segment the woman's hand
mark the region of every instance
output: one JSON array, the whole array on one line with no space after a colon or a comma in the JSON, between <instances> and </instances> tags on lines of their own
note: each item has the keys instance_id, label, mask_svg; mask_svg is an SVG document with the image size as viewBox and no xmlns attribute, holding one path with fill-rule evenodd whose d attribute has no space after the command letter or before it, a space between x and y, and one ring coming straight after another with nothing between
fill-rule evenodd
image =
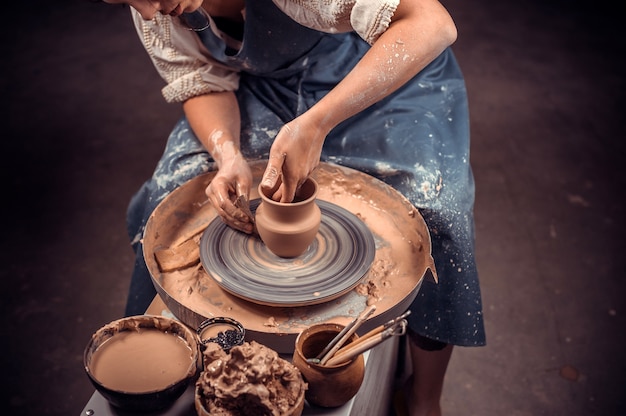
<instances>
[{"instance_id":1,"label":"woman's hand","mask_svg":"<svg viewBox=\"0 0 626 416\"><path fill-rule=\"evenodd\" d=\"M261 185L267 195L271 195L272 199L282 202L292 202L297 191L300 187L319 164L323 142L328 132L320 123L316 122L311 113L305 113L283 126L276 137L270 150L268 165L262 178Z\"/></svg>"},{"instance_id":2,"label":"woman's hand","mask_svg":"<svg viewBox=\"0 0 626 416\"><path fill-rule=\"evenodd\" d=\"M218 166L218 172L205 191L217 214L230 226L246 233L252 233L254 229L253 220L246 212L251 185L253 181L251 170L239 148L240 114L237 101L233 92L215 92L194 97L187 100L183 105L188 120L195 134L214 159ZM243 199L245 206L240 205Z\"/></svg>"},{"instance_id":3,"label":"woman's hand","mask_svg":"<svg viewBox=\"0 0 626 416\"><path fill-rule=\"evenodd\" d=\"M253 219L249 214L248 198L253 180L251 169L245 160L239 152L234 158L222 162L214 178L206 189L205 192L217 213L227 225L249 234L253 232L254 228ZM242 200L245 206L241 206Z\"/></svg>"}]
</instances>

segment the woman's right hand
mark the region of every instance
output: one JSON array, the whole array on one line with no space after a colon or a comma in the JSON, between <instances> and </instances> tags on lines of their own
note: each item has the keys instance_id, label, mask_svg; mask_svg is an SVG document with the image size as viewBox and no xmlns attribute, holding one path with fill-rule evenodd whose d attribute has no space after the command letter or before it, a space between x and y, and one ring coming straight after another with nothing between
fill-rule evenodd
<instances>
[{"instance_id":1,"label":"woman's right hand","mask_svg":"<svg viewBox=\"0 0 626 416\"><path fill-rule=\"evenodd\" d=\"M254 229L253 220L240 205L240 201L247 203L253 180L251 170L239 148L240 114L237 101L232 91L205 94L193 97L184 102L183 107L187 118L195 134L214 159L218 167L217 173L205 191L213 207L226 224L238 230L248 233L252 233Z\"/></svg>"},{"instance_id":2,"label":"woman's right hand","mask_svg":"<svg viewBox=\"0 0 626 416\"><path fill-rule=\"evenodd\" d=\"M247 162L240 153L231 158L222 162L214 178L205 190L206 194L217 213L227 225L233 228L249 234L254 231L254 220L249 214L249 205L242 207L241 202L248 204L250 190L253 179L251 170Z\"/></svg>"},{"instance_id":3,"label":"woman's right hand","mask_svg":"<svg viewBox=\"0 0 626 416\"><path fill-rule=\"evenodd\" d=\"M268 164L261 180L261 185L264 193L276 201L285 202L292 202L299 188L319 165L322 146L328 130L321 127L321 123L311 116L312 112L306 112L283 126L276 137L270 149Z\"/></svg>"}]
</instances>

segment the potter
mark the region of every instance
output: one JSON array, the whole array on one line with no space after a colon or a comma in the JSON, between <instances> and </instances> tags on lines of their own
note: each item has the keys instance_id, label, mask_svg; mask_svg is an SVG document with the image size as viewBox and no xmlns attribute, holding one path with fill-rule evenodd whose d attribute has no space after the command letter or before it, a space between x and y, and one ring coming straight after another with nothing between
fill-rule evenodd
<instances>
[{"instance_id":1,"label":"potter","mask_svg":"<svg viewBox=\"0 0 626 416\"><path fill-rule=\"evenodd\" d=\"M262 201L256 211L255 220L257 230L260 237L269 250L280 257L291 258L301 255L313 242L318 232L321 220L321 211L316 202L318 190L318 183L312 178L308 178L297 191L293 202L278 202L273 200L260 185L258 190Z\"/></svg>"},{"instance_id":2,"label":"potter","mask_svg":"<svg viewBox=\"0 0 626 416\"><path fill-rule=\"evenodd\" d=\"M431 367L423 382L416 377L413 397L428 397L412 407L412 414L439 414L439 396L452 345L483 345L485 341L474 249L473 203L474 184L469 163L469 115L464 80L450 47L457 37L456 25L444 6L437 0L326 1L268 0L217 2L195 0L107 0L132 5L133 20L147 52L167 85L161 90L167 102L181 102L184 114L173 130L155 171L133 198L128 210L128 231L137 257L126 314L143 312L154 296L154 288L143 262L145 227L159 201L190 179L211 170L217 173L204 190L212 206L227 225L248 234L253 232L253 219L234 202L251 195L253 177L249 162L266 157L269 161L261 181L266 189L276 189L271 198L291 203L299 185L325 161L369 173L401 193L414 207L422 209L433 233L433 250L442 285L425 284L417 297L402 296L414 312L411 316L411 357L416 371ZM211 24L182 28L180 14L193 12L204 5ZM196 268L189 279L184 278L184 295L189 298L208 293L207 286L193 284L201 277ZM396 286L398 265L422 254L416 250L396 263L382 264L385 277ZM376 303L386 300L367 283L367 295ZM227 308L247 309L236 302L226 302ZM403 247L406 251L413 243L407 239Z\"/></svg>"}]
</instances>

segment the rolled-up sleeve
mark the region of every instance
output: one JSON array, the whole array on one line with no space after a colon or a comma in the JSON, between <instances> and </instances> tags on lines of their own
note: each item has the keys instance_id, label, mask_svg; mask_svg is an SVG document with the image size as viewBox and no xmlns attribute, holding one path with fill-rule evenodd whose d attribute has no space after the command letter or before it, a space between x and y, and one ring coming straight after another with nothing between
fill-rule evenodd
<instances>
[{"instance_id":1,"label":"rolled-up sleeve","mask_svg":"<svg viewBox=\"0 0 626 416\"><path fill-rule=\"evenodd\" d=\"M273 0L276 5L286 14L299 23L307 27L324 32L335 33L354 31L369 44L373 44L387 29L395 12L400 0Z\"/></svg>"},{"instance_id":2,"label":"rolled-up sleeve","mask_svg":"<svg viewBox=\"0 0 626 416\"><path fill-rule=\"evenodd\" d=\"M162 90L162 94L167 102L182 102L192 97L212 92L233 91L238 88L239 80L239 73L213 59L208 51L202 44L196 34L181 27L173 25L170 17L157 14L154 19L148 21L143 19L135 10L131 8L134 22L139 36L146 50L158 72L167 84Z\"/></svg>"},{"instance_id":3,"label":"rolled-up sleeve","mask_svg":"<svg viewBox=\"0 0 626 416\"><path fill-rule=\"evenodd\" d=\"M350 18L351 24L355 31L366 41L370 44L373 44L381 34L385 32L389 26L392 17L399 3L399 0L357 0L352 9Z\"/></svg>"}]
</instances>

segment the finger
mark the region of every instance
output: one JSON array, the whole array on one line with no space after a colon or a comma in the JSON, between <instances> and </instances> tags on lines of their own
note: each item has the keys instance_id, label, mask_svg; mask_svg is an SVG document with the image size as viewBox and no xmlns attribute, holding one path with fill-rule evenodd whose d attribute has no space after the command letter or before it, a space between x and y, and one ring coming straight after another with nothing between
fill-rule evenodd
<instances>
[{"instance_id":1,"label":"finger","mask_svg":"<svg viewBox=\"0 0 626 416\"><path fill-rule=\"evenodd\" d=\"M217 213L225 224L240 231L250 234L254 231L254 226L252 222L252 218L242 211L242 210L235 207L230 199L217 196L213 193L210 197L211 202L215 208Z\"/></svg>"},{"instance_id":2,"label":"finger","mask_svg":"<svg viewBox=\"0 0 626 416\"><path fill-rule=\"evenodd\" d=\"M231 222L237 221L242 222L250 222L250 219L240 207L240 199L246 199L245 196L238 197L233 194L229 194L229 197L223 201L222 207L225 217Z\"/></svg>"},{"instance_id":3,"label":"finger","mask_svg":"<svg viewBox=\"0 0 626 416\"><path fill-rule=\"evenodd\" d=\"M296 183L295 185L293 181L285 181L282 185L282 194L280 197L280 202L287 203L291 202L294 200L297 188Z\"/></svg>"},{"instance_id":4,"label":"finger","mask_svg":"<svg viewBox=\"0 0 626 416\"><path fill-rule=\"evenodd\" d=\"M249 219L249 223L250 222L254 223L254 216L251 211L249 201L246 195L241 195L239 196L238 196L235 202L235 206L241 210Z\"/></svg>"},{"instance_id":5,"label":"finger","mask_svg":"<svg viewBox=\"0 0 626 416\"><path fill-rule=\"evenodd\" d=\"M252 223L248 222L243 222L235 220L230 220L228 221L222 217L222 219L226 224L232 228L236 229L247 234L252 234L254 231L254 226Z\"/></svg>"},{"instance_id":6,"label":"finger","mask_svg":"<svg viewBox=\"0 0 626 416\"><path fill-rule=\"evenodd\" d=\"M283 193L283 187L281 184L275 192L269 195L272 200L277 201L281 201Z\"/></svg>"},{"instance_id":7,"label":"finger","mask_svg":"<svg viewBox=\"0 0 626 416\"><path fill-rule=\"evenodd\" d=\"M216 178L205 190L205 191L218 215L225 217L231 216L231 212L235 210L232 202L230 199L230 192L227 186L221 186L221 185Z\"/></svg>"},{"instance_id":8,"label":"finger","mask_svg":"<svg viewBox=\"0 0 626 416\"><path fill-rule=\"evenodd\" d=\"M236 191L237 197L245 197L247 200L249 191L243 184L242 185L239 181L236 186Z\"/></svg>"},{"instance_id":9,"label":"finger","mask_svg":"<svg viewBox=\"0 0 626 416\"><path fill-rule=\"evenodd\" d=\"M211 204L215 211L218 216L222 217L226 216L226 211L225 213L223 204L216 194L211 192L207 189L206 193Z\"/></svg>"},{"instance_id":10,"label":"finger","mask_svg":"<svg viewBox=\"0 0 626 416\"><path fill-rule=\"evenodd\" d=\"M234 212L230 213L226 216L223 216L222 219L226 224L233 228L248 234L252 233L254 229L254 225L252 221L252 218L245 213L241 209L236 209Z\"/></svg>"},{"instance_id":11,"label":"finger","mask_svg":"<svg viewBox=\"0 0 626 416\"><path fill-rule=\"evenodd\" d=\"M264 191L266 195L270 195L276 191L280 185L281 181L281 172L280 168L274 165L270 164L266 169L262 179L261 186Z\"/></svg>"},{"instance_id":12,"label":"finger","mask_svg":"<svg viewBox=\"0 0 626 416\"><path fill-rule=\"evenodd\" d=\"M234 205L232 210L226 210L226 212L230 218L231 218L236 221L244 223L251 223L252 221L252 216L247 214L245 210L245 209L240 208L235 206Z\"/></svg>"},{"instance_id":13,"label":"finger","mask_svg":"<svg viewBox=\"0 0 626 416\"><path fill-rule=\"evenodd\" d=\"M269 159L268 164L262 178L261 185L262 189L264 190L266 195L271 196L277 191L281 184L282 180L282 173L284 161L286 155L284 154L280 156L272 155L271 154Z\"/></svg>"}]
</instances>

